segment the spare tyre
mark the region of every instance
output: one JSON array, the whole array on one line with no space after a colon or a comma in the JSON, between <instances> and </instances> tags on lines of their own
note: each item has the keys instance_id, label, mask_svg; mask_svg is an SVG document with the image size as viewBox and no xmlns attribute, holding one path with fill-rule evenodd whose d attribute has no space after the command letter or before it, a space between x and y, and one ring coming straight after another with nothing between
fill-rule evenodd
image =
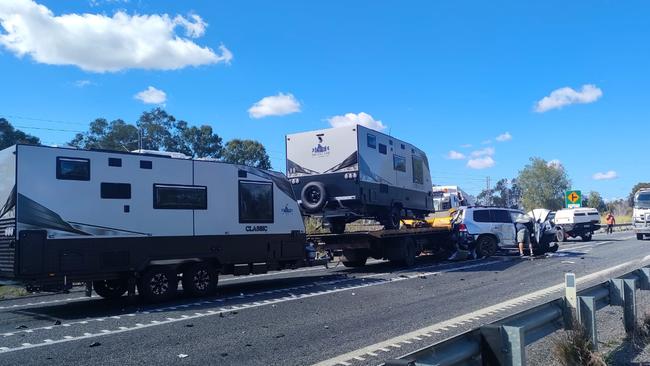
<instances>
[{"instance_id":1,"label":"spare tyre","mask_svg":"<svg viewBox=\"0 0 650 366\"><path fill-rule=\"evenodd\" d=\"M305 211L312 213L320 211L324 206L327 200L325 188L324 184L320 182L310 182L304 186L301 192L301 204Z\"/></svg>"}]
</instances>

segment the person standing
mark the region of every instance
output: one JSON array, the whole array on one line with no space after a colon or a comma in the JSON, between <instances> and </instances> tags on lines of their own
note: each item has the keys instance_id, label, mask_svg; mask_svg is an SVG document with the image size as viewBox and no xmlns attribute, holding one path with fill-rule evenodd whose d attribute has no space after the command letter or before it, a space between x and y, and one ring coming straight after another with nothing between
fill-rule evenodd
<instances>
[{"instance_id":1,"label":"person standing","mask_svg":"<svg viewBox=\"0 0 650 366\"><path fill-rule=\"evenodd\" d=\"M518 220L516 224L516 228L517 232L516 236L518 244L520 256L524 257L524 247L526 243L529 248L531 257L534 255L533 248L530 237L530 233L529 224L528 225Z\"/></svg>"},{"instance_id":2,"label":"person standing","mask_svg":"<svg viewBox=\"0 0 650 366\"><path fill-rule=\"evenodd\" d=\"M607 234L612 234L613 232L613 227L616 221L614 216L611 211L606 215L607 228L606 230Z\"/></svg>"}]
</instances>

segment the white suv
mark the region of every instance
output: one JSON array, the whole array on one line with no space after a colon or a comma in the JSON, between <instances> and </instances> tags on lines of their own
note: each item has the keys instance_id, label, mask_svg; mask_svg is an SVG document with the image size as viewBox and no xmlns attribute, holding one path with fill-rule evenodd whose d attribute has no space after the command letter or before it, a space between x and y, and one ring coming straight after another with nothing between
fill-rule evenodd
<instances>
[{"instance_id":1,"label":"white suv","mask_svg":"<svg viewBox=\"0 0 650 366\"><path fill-rule=\"evenodd\" d=\"M458 210L452 221L453 229L459 245L462 249L470 249L475 248L477 257L487 257L495 254L498 249L512 249L517 248L516 231L516 223L518 219L530 220L522 211L514 209L491 207L463 207ZM537 244L535 229L539 229L540 225L536 225L531 221L529 229L531 234L535 252L545 252L550 250L550 240L554 237L554 233L540 231L543 238L538 241L542 244Z\"/></svg>"}]
</instances>

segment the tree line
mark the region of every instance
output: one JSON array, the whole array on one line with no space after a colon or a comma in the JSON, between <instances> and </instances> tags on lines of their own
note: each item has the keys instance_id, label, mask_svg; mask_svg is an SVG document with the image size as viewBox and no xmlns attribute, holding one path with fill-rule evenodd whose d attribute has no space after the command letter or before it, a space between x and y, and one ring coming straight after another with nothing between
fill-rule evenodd
<instances>
[{"instance_id":1,"label":"tree line","mask_svg":"<svg viewBox=\"0 0 650 366\"><path fill-rule=\"evenodd\" d=\"M144 111L134 124L126 122L120 118L109 122L106 118L98 118L91 122L87 131L75 135L68 145L83 149L97 149L119 151L134 151L139 149L174 152L182 153L193 158L212 158L226 162L251 166L264 169L271 169L270 159L264 146L258 141L242 139L232 139L224 144L222 138L208 125L194 126L183 120L176 118L161 108L156 108L150 111ZM5 118L0 118L0 148L5 148L17 143L40 144L40 139L16 129Z\"/></svg>"},{"instance_id":2,"label":"tree line","mask_svg":"<svg viewBox=\"0 0 650 366\"><path fill-rule=\"evenodd\" d=\"M537 208L546 208L552 210L557 210L563 208L565 203L564 193L571 188L571 181L567 172L563 165L546 161L534 156L527 165L519 172L517 177L512 179L499 179L493 188L481 191L476 197L478 205L485 205L523 209L527 211ZM583 206L595 208L601 213L612 212L616 215L629 215L633 204L634 194L641 188L650 188L650 183L639 183L634 186L626 199L615 200L606 203L599 192L592 191L583 196Z\"/></svg>"}]
</instances>

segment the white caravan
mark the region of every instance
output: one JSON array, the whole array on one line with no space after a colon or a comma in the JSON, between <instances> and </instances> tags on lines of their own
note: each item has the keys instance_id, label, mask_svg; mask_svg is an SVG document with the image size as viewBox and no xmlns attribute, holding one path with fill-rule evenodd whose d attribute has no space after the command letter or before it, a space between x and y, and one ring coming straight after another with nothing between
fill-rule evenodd
<instances>
[{"instance_id":1,"label":"white caravan","mask_svg":"<svg viewBox=\"0 0 650 366\"><path fill-rule=\"evenodd\" d=\"M30 284L93 281L96 292L105 297L122 296L132 278L138 278L138 292L153 301L173 296L177 275L182 275L184 291L197 295L212 292L216 286L218 273L249 274L296 265L304 259L304 224L291 187L283 174L249 167L217 162L175 158L153 154L141 154L18 145L0 151L0 204L5 204L0 211L0 278Z\"/></svg>"},{"instance_id":2,"label":"white caravan","mask_svg":"<svg viewBox=\"0 0 650 366\"><path fill-rule=\"evenodd\" d=\"M591 241L594 231L600 229L600 213L594 208L585 208L569 208L558 210L554 215L552 219L556 229L557 241L563 242L569 237L574 238L580 236L583 241Z\"/></svg>"},{"instance_id":3,"label":"white caravan","mask_svg":"<svg viewBox=\"0 0 650 366\"><path fill-rule=\"evenodd\" d=\"M286 136L287 175L300 205L307 214L324 217L330 224L332 231L339 233L344 231L346 223L361 218L379 219L387 229L398 228L401 219L407 217L422 218L433 210L432 189L428 160L425 153L411 144L360 125L297 133Z\"/></svg>"},{"instance_id":4,"label":"white caravan","mask_svg":"<svg viewBox=\"0 0 650 366\"><path fill-rule=\"evenodd\" d=\"M650 236L650 189L641 189L635 193L633 209L633 226L638 240L643 240L645 235L645 237Z\"/></svg>"}]
</instances>

